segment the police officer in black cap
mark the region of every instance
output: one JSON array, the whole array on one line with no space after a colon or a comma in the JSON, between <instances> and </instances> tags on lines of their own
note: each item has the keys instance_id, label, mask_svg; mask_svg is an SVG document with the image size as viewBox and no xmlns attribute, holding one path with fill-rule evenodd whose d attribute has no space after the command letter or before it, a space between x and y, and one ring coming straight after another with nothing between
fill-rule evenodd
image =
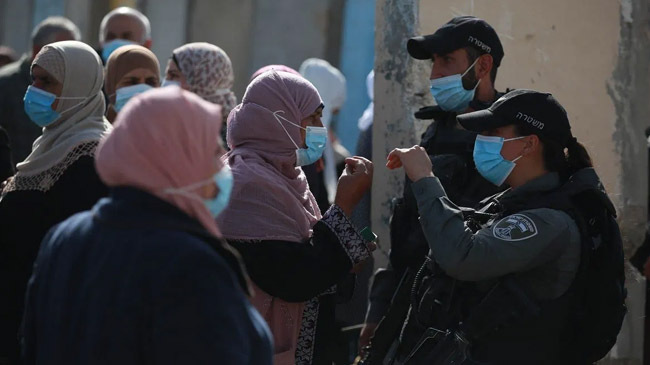
<instances>
[{"instance_id":1,"label":"police officer in black cap","mask_svg":"<svg viewBox=\"0 0 650 365\"><path fill-rule=\"evenodd\" d=\"M459 123L468 130L477 132L473 157L478 172L495 186L507 184L510 188L483 201L477 211L462 210L449 199L425 148L394 149L388 156L387 168L394 169L403 166L412 186L420 214L420 219L430 252L422 269L426 273L415 281L408 321L387 358L368 363L413 364L589 364L603 357L614 343L625 314L625 299L622 245L614 209L597 176L588 153L572 134L566 111L550 94L527 90L515 90L499 99L488 109L458 116Z\"/></svg>"},{"instance_id":2,"label":"police officer in black cap","mask_svg":"<svg viewBox=\"0 0 650 365\"><path fill-rule=\"evenodd\" d=\"M413 58L433 61L430 78L431 92L438 105L423 108L414 115L419 119L434 119L422 137L421 144L434 162L433 166L451 201L462 206L472 207L485 198L503 189L487 182L478 174L471 159L476 133L461 129L456 122L456 115L487 108L501 95L494 86L498 68L504 55L503 47L494 29L484 20L471 16L461 16L452 19L433 34L409 39L407 44L408 52ZM365 326L361 333L360 346L366 346L378 322L384 316L400 280L408 268L414 273L420 267L428 251L426 242L418 221L418 213L410 182L407 178L403 196L396 199L391 224L391 246L389 267L376 273L370 295L370 303Z\"/></svg>"}]
</instances>

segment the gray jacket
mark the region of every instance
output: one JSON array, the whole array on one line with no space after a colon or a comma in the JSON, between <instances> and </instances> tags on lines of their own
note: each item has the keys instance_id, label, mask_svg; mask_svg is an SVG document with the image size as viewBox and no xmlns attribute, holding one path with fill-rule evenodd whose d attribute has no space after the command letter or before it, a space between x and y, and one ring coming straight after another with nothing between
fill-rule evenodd
<instances>
[{"instance_id":1,"label":"gray jacket","mask_svg":"<svg viewBox=\"0 0 650 365\"><path fill-rule=\"evenodd\" d=\"M521 283L530 289L538 299L552 299L560 296L569 288L576 274L580 260L580 235L577 225L569 215L562 211L546 208L526 210L492 221L475 233L467 227L460 209L448 199L445 192L438 179L434 177L421 179L412 185L420 213L420 222L431 250L429 254L447 274L457 279L467 281L487 281L512 273L517 273ZM527 192L551 190L560 186L559 176L555 173L549 173L505 194L522 194Z\"/></svg>"}]
</instances>

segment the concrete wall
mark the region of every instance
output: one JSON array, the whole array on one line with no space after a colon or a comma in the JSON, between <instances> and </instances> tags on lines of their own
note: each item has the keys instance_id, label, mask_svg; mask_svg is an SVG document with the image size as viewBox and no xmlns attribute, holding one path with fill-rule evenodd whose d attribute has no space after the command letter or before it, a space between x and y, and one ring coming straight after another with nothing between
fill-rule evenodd
<instances>
[{"instance_id":1,"label":"concrete wall","mask_svg":"<svg viewBox=\"0 0 650 365\"><path fill-rule=\"evenodd\" d=\"M187 28L186 24L188 5L189 0L157 0L155 1L148 1L142 9L149 19L151 24L151 36L153 41L151 49L156 55L159 61L162 75L164 75L165 68L168 60L171 56L173 50L185 43L187 38L186 33Z\"/></svg>"},{"instance_id":2,"label":"concrete wall","mask_svg":"<svg viewBox=\"0 0 650 365\"><path fill-rule=\"evenodd\" d=\"M305 58L313 57L326 58L335 66L339 63L344 0L286 0L278 1L256 0L99 0L22 0L18 1L0 0L0 44L7 44L22 53L28 49L30 36L34 23L49 15L65 15L79 26L84 41L96 48L98 41L98 30L101 19L111 9L118 6L130 6L138 8L150 18L152 28L153 50L164 68L172 50L188 42L205 41L218 45L226 51L231 58L235 72L235 93L241 97L253 71L262 66L273 63L286 64L297 69Z\"/></svg>"},{"instance_id":3,"label":"concrete wall","mask_svg":"<svg viewBox=\"0 0 650 365\"><path fill-rule=\"evenodd\" d=\"M644 130L650 123L650 104L648 100L650 85L649 69L650 57L647 0L578 0L569 2L562 0L532 1L510 0L488 1L460 0L420 0L418 19L412 19L412 24L420 23L419 30L405 24L417 6L410 1L381 0L377 7L376 70L377 74L376 93L375 120L375 150L376 174L373 189L373 228L380 233L380 239L387 241L387 224L390 211L390 199L401 191L400 175L387 172L383 166L386 151L398 146L410 146L424 125L413 125L408 113L423 104L429 103L427 85L421 82L428 79L429 61L411 61L405 58L405 39L414 33L429 34L453 17L459 15L474 15L484 18L495 28L503 43L505 56L497 77L496 88L529 88L551 92L567 109L575 136L586 145L618 211L628 257L642 241L646 214L648 164ZM616 348L612 353L619 363L640 363L644 295L643 284L637 274L629 270L628 280L630 312Z\"/></svg>"},{"instance_id":4,"label":"concrete wall","mask_svg":"<svg viewBox=\"0 0 650 365\"><path fill-rule=\"evenodd\" d=\"M391 200L403 190L404 174L402 170L388 171L385 166L385 158L393 148L401 146L412 146L415 142L416 128L414 112L431 100L427 90L428 81L425 63L420 63L409 57L405 47L408 38L417 34L418 20L418 0L376 0L375 57L375 75L373 141L374 176L372 190L372 228L379 238L378 242L382 249L375 252L375 267L384 267L388 258L381 252L386 252L390 246L388 224L392 210Z\"/></svg>"},{"instance_id":5,"label":"concrete wall","mask_svg":"<svg viewBox=\"0 0 650 365\"><path fill-rule=\"evenodd\" d=\"M231 58L235 75L235 92L240 98L250 77L251 63L250 65L251 50L249 39L252 34L252 29L241 25L246 24L252 24L253 18L252 13L256 0L223 0L218 2L209 0L194 0L188 12L188 42L205 41L221 47Z\"/></svg>"},{"instance_id":6,"label":"concrete wall","mask_svg":"<svg viewBox=\"0 0 650 365\"><path fill-rule=\"evenodd\" d=\"M4 0L0 5L3 6L0 13L0 27L2 27L2 43L15 49L19 54L27 51L30 47L30 43L32 27L32 2L27 0L23 1Z\"/></svg>"},{"instance_id":7,"label":"concrete wall","mask_svg":"<svg viewBox=\"0 0 650 365\"><path fill-rule=\"evenodd\" d=\"M330 1L314 0L288 0L280 2L258 0L254 12L254 23L252 41L252 66L248 71L252 71L269 64L285 64L297 70L304 60L311 57L324 58L326 53L329 9Z\"/></svg>"},{"instance_id":8,"label":"concrete wall","mask_svg":"<svg viewBox=\"0 0 650 365\"><path fill-rule=\"evenodd\" d=\"M311 57L325 57L329 43L336 48L337 42L328 42L329 32L329 11L332 0L324 1L311 0L307 1L294 0L278 1L252 0L189 0L187 42L204 41L217 45L226 51L231 59L235 73L235 94L242 97L251 75L258 68L268 64L281 63L297 69L304 59Z\"/></svg>"}]
</instances>

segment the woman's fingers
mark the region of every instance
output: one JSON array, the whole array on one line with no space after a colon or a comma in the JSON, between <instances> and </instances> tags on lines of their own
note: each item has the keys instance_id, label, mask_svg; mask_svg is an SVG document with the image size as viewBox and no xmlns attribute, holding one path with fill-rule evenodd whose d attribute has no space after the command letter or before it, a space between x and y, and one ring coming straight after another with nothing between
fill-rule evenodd
<instances>
[{"instance_id":1,"label":"woman's fingers","mask_svg":"<svg viewBox=\"0 0 650 365\"><path fill-rule=\"evenodd\" d=\"M372 175L373 169L373 165L371 161L365 158L359 156L347 157L345 161L346 165L346 168L350 174L368 174Z\"/></svg>"},{"instance_id":2,"label":"woman's fingers","mask_svg":"<svg viewBox=\"0 0 650 365\"><path fill-rule=\"evenodd\" d=\"M367 242L367 247L370 252L372 252L376 250L377 248L377 244L374 242L369 242L368 244Z\"/></svg>"},{"instance_id":3,"label":"woman's fingers","mask_svg":"<svg viewBox=\"0 0 650 365\"><path fill-rule=\"evenodd\" d=\"M346 165L351 167L351 173L354 174L365 173L366 171L366 165L359 159L355 157L351 157L353 158L347 158L346 161Z\"/></svg>"}]
</instances>

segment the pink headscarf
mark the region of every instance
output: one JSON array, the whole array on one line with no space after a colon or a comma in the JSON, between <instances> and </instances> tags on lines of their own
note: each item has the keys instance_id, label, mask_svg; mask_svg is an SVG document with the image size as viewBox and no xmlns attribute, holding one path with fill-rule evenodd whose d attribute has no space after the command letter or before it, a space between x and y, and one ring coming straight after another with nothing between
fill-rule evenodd
<instances>
[{"instance_id":1,"label":"pink headscarf","mask_svg":"<svg viewBox=\"0 0 650 365\"><path fill-rule=\"evenodd\" d=\"M314 86L302 77L283 72L269 71L256 78L248 87L241 103L229 115L227 127L228 144L232 149L228 154L228 162L234 175L234 186L229 205L217 219L225 238L243 240L279 240L302 242L311 236L311 228L321 217L317 203L309 189L306 178L301 168L296 166L296 147L291 139L300 146L302 142L300 128L284 121L280 124L274 115L275 111L282 111L281 116L296 124L314 112L322 102Z\"/></svg>"},{"instance_id":2,"label":"pink headscarf","mask_svg":"<svg viewBox=\"0 0 650 365\"><path fill-rule=\"evenodd\" d=\"M268 65L261 68L254 73L251 77L250 82L258 76L268 71L274 70L277 71L281 71L291 73L298 76L301 76L299 72L292 68L285 65L281 65L277 64L279 65Z\"/></svg>"},{"instance_id":3,"label":"pink headscarf","mask_svg":"<svg viewBox=\"0 0 650 365\"><path fill-rule=\"evenodd\" d=\"M227 140L232 149L228 154L228 161L234 176L234 185L229 205L217 220L225 238L247 240L280 240L296 242L303 242L311 236L313 226L322 216L301 168L296 167L296 147L287 134L300 146L302 142L299 128L282 120L285 131L275 117L274 112L283 110L282 116L292 122L299 125L302 120L314 112L322 102L316 88L301 76L281 71L271 70L256 77L248 87L241 103L229 114ZM274 365L295 364L295 354L302 321L304 303L288 303L255 287L256 296L251 299L253 304L269 325L274 337Z\"/></svg>"},{"instance_id":4,"label":"pink headscarf","mask_svg":"<svg viewBox=\"0 0 650 365\"><path fill-rule=\"evenodd\" d=\"M215 167L222 168L218 153L221 149L219 144L221 123L221 107L206 101L194 94L175 87L166 87L152 90L134 97L117 116L112 133L100 143L95 157L97 172L104 183L109 186L129 186L144 190L174 205L198 221L210 232L216 236L220 235L216 222L199 196L195 199L182 195L165 193L167 188L180 188L210 179L215 172Z\"/></svg>"}]
</instances>

